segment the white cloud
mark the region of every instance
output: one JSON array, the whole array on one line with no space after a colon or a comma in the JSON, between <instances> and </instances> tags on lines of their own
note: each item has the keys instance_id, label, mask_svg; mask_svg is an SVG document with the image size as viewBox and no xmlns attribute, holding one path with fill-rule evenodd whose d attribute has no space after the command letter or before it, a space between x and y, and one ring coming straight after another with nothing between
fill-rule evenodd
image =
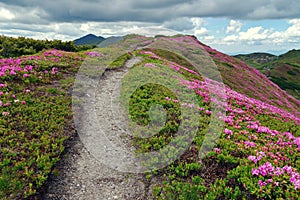
<instances>
[{"instance_id":1,"label":"white cloud","mask_svg":"<svg viewBox=\"0 0 300 200\"><path fill-rule=\"evenodd\" d=\"M236 35L228 35L230 36L226 36L223 40L226 42L234 42L238 41L238 36Z\"/></svg>"},{"instance_id":2,"label":"white cloud","mask_svg":"<svg viewBox=\"0 0 300 200\"><path fill-rule=\"evenodd\" d=\"M285 34L290 37L300 37L300 19L291 19L293 20L289 20L289 23L293 25L291 26L286 30Z\"/></svg>"},{"instance_id":3,"label":"white cloud","mask_svg":"<svg viewBox=\"0 0 300 200\"><path fill-rule=\"evenodd\" d=\"M268 36L269 30L265 29L261 26L257 27L253 27L249 28L246 32L239 32L239 39L241 40L250 41L257 40L255 41L259 40L263 40L267 38Z\"/></svg>"},{"instance_id":4,"label":"white cloud","mask_svg":"<svg viewBox=\"0 0 300 200\"><path fill-rule=\"evenodd\" d=\"M194 32L194 35L198 36L202 35L206 35L208 32L208 30L206 28L202 27L198 29L197 28Z\"/></svg>"},{"instance_id":5,"label":"white cloud","mask_svg":"<svg viewBox=\"0 0 300 200\"><path fill-rule=\"evenodd\" d=\"M206 42L207 41L215 40L215 37L211 35L210 36L206 36L203 38Z\"/></svg>"},{"instance_id":6,"label":"white cloud","mask_svg":"<svg viewBox=\"0 0 300 200\"><path fill-rule=\"evenodd\" d=\"M203 18L193 17L189 19L191 20L191 21L195 27L199 27L205 25L206 23L206 22Z\"/></svg>"},{"instance_id":7,"label":"white cloud","mask_svg":"<svg viewBox=\"0 0 300 200\"><path fill-rule=\"evenodd\" d=\"M239 32L239 33L235 35L231 35L227 36L223 39L225 42L234 42L245 41L251 43L254 41L262 41L268 39L270 32L270 30L266 29L265 29L261 26L257 26L259 27L252 27L247 30L248 31L243 32Z\"/></svg>"},{"instance_id":8,"label":"white cloud","mask_svg":"<svg viewBox=\"0 0 300 200\"><path fill-rule=\"evenodd\" d=\"M3 8L0 8L0 21L11 20L15 18L15 15L7 9Z\"/></svg>"},{"instance_id":9,"label":"white cloud","mask_svg":"<svg viewBox=\"0 0 300 200\"><path fill-rule=\"evenodd\" d=\"M240 31L243 24L241 22L234 20L230 20L229 26L227 27L226 32L227 33L238 32Z\"/></svg>"},{"instance_id":10,"label":"white cloud","mask_svg":"<svg viewBox=\"0 0 300 200\"><path fill-rule=\"evenodd\" d=\"M220 44L216 44L217 48L220 48L221 52L223 50L226 52L230 51L233 52L250 52L248 51L255 52L259 51L270 52L278 52L283 53L291 49L299 49L300 45L300 19L293 19L286 21L291 25L284 30L280 31L273 28L265 28L262 26L251 27L244 31L239 32L228 35L225 37L221 37L222 42L221 40Z\"/></svg>"},{"instance_id":11,"label":"white cloud","mask_svg":"<svg viewBox=\"0 0 300 200\"><path fill-rule=\"evenodd\" d=\"M52 23L45 25L35 25L14 23L0 22L0 34L16 37L17 36L22 36L31 37L37 39L46 39L73 40L84 35L91 33L96 35L105 37L114 36L120 36L128 34L138 34L150 36L154 36L159 34L166 35L173 35L178 34L178 32L164 27L161 25L153 23L129 22L114 22L104 23L98 22L76 23Z\"/></svg>"}]
</instances>

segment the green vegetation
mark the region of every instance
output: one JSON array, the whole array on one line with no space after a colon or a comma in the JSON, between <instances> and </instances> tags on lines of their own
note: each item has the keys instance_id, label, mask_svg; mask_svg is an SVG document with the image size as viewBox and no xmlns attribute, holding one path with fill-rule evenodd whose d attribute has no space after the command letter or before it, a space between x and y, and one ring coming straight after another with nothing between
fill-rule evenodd
<instances>
[{"instance_id":1,"label":"green vegetation","mask_svg":"<svg viewBox=\"0 0 300 200\"><path fill-rule=\"evenodd\" d=\"M296 199L299 194L299 187L290 183L289 171L285 175L285 170L292 169L298 178L299 165L300 161L297 155L297 145L286 146L289 136L284 134L293 133L295 138L300 137L300 126L291 120L267 110L260 112L259 103L243 101L240 97L228 95L230 107L227 111L228 116L235 115L225 120L225 129L214 147L201 161L198 156L206 134L210 120L210 104L205 102L203 98L199 98L196 105L186 104L192 109L200 108L205 112L201 112L197 121L198 129L187 149L176 161L161 169L146 173L145 176L149 181L153 178L157 180L156 185L152 188L153 194L157 199L186 199L190 200L205 199L285 199ZM130 98L129 105L129 114L134 126L138 125L148 127L144 129L140 128L133 139L133 144L137 149L137 153L142 153L159 150L169 145L180 128L183 118L182 107L177 100L177 93L161 85L166 85L163 79L170 81L165 75L173 76L172 69L183 75L185 79L190 81L194 87L198 80L203 80L200 76L196 77L190 75L187 69L195 70L192 65L176 54L164 50L146 49L142 51L134 52L135 56L140 56L144 58L143 62L134 66L131 73L123 81L123 102L127 102L125 98ZM153 79L162 84L148 84L138 87L138 81L140 75L145 79ZM165 111L165 117L158 113L151 116L151 108L159 103ZM177 61L188 68L172 68L170 63ZM155 124L159 128L155 134L151 128L151 123L156 123L157 121L164 122ZM283 171L274 176L275 167ZM134 86L139 88L129 97L125 97L134 90ZM140 133L151 136L142 139ZM264 170L268 165L270 170L265 174ZM259 125L251 127L251 123ZM176 155L168 155L170 159ZM241 111L232 112L232 109ZM155 121L155 115L159 120Z\"/></svg>"},{"instance_id":2,"label":"green vegetation","mask_svg":"<svg viewBox=\"0 0 300 200\"><path fill-rule=\"evenodd\" d=\"M71 98L70 90L74 79L73 77L81 63L81 59L80 55L57 51L44 52L36 55L14 59L1 60L1 69L5 69L5 63L11 65L11 70L0 76L1 88L0 100L1 104L0 123L0 167L1 171L0 178L0 199L18 199L28 197L36 193L39 188L44 184L55 163L60 159L60 155L64 150L64 143L74 132L72 121ZM17 69L23 69L18 72Z\"/></svg>"},{"instance_id":3,"label":"green vegetation","mask_svg":"<svg viewBox=\"0 0 300 200\"><path fill-rule=\"evenodd\" d=\"M235 57L240 59L244 61L249 65L257 69L261 67L261 65L275 60L277 59L277 56L271 54L265 53L253 53L251 54L240 54L235 56Z\"/></svg>"},{"instance_id":4,"label":"green vegetation","mask_svg":"<svg viewBox=\"0 0 300 200\"><path fill-rule=\"evenodd\" d=\"M244 55L237 55L236 57L244 61L251 66L255 67L262 72L268 77L282 89L287 91L291 95L300 100L300 88L299 90L300 83L299 79L300 73L300 50L292 50L288 52L279 56L275 56L270 54L260 53Z\"/></svg>"},{"instance_id":5,"label":"green vegetation","mask_svg":"<svg viewBox=\"0 0 300 200\"><path fill-rule=\"evenodd\" d=\"M37 40L29 38L21 37L16 38L4 36L0 36L0 58L18 57L18 56L34 54L39 52L43 50L44 49L55 49L67 51L72 51L74 52L86 50L96 47L91 45L86 45L76 46L73 41L68 41L64 42L60 40Z\"/></svg>"}]
</instances>

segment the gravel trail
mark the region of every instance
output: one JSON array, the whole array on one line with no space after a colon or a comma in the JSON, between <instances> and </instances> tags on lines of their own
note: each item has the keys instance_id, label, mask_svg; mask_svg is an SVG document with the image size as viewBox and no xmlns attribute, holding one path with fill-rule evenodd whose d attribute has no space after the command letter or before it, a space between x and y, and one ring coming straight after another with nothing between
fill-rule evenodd
<instances>
[{"instance_id":1,"label":"gravel trail","mask_svg":"<svg viewBox=\"0 0 300 200\"><path fill-rule=\"evenodd\" d=\"M131 173L124 173L110 168L95 159L87 150L77 134L71 141L64 156L57 166L58 174L51 174L47 190L42 194L42 199L50 200L54 199L65 200L77 200L81 199L88 200L109 200L118 199L122 200L133 199L137 200L142 199L151 199L150 183L146 181L141 174ZM120 93L121 81L128 69L141 60L135 57L131 59L120 69L106 71L101 79L101 83L97 89L95 108L98 116L101 120L101 126L105 126L111 130L108 134L112 136L108 138L114 142L125 142L119 139L127 125L127 120L121 113L120 105L116 103Z\"/></svg>"}]
</instances>

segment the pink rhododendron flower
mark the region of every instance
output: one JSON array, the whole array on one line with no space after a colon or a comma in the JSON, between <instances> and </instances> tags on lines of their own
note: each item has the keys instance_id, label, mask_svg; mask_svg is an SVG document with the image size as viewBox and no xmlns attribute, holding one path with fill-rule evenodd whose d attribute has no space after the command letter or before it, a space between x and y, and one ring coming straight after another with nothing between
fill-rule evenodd
<instances>
[{"instance_id":1,"label":"pink rhododendron flower","mask_svg":"<svg viewBox=\"0 0 300 200\"><path fill-rule=\"evenodd\" d=\"M255 147L256 145L256 143L249 141L244 141L244 143L246 146Z\"/></svg>"},{"instance_id":2,"label":"pink rhododendron flower","mask_svg":"<svg viewBox=\"0 0 300 200\"><path fill-rule=\"evenodd\" d=\"M229 129L225 128L224 133L229 135L233 135L233 132Z\"/></svg>"},{"instance_id":3,"label":"pink rhododendron flower","mask_svg":"<svg viewBox=\"0 0 300 200\"><path fill-rule=\"evenodd\" d=\"M198 106L198 110L202 111L206 108L199 107Z\"/></svg>"},{"instance_id":4,"label":"pink rhododendron flower","mask_svg":"<svg viewBox=\"0 0 300 200\"><path fill-rule=\"evenodd\" d=\"M143 66L147 67L156 68L158 67L154 64L150 63L147 63Z\"/></svg>"},{"instance_id":5,"label":"pink rhododendron flower","mask_svg":"<svg viewBox=\"0 0 300 200\"><path fill-rule=\"evenodd\" d=\"M212 113L212 111L208 110L205 111L207 115L211 115Z\"/></svg>"},{"instance_id":6,"label":"pink rhododendron flower","mask_svg":"<svg viewBox=\"0 0 300 200\"><path fill-rule=\"evenodd\" d=\"M273 179L268 179L267 181L268 183L272 183L273 181Z\"/></svg>"},{"instance_id":7,"label":"pink rhododendron flower","mask_svg":"<svg viewBox=\"0 0 300 200\"><path fill-rule=\"evenodd\" d=\"M190 104L189 107L192 108L194 107L194 104Z\"/></svg>"},{"instance_id":8,"label":"pink rhododendron flower","mask_svg":"<svg viewBox=\"0 0 300 200\"><path fill-rule=\"evenodd\" d=\"M254 156L250 155L249 157L248 155L248 160L253 161L251 162L257 163L257 161L256 156Z\"/></svg>"},{"instance_id":9,"label":"pink rhododendron flower","mask_svg":"<svg viewBox=\"0 0 300 200\"><path fill-rule=\"evenodd\" d=\"M300 137L296 137L298 138L295 138L293 142L294 142L294 145L295 143L298 147L299 149L300 147Z\"/></svg>"},{"instance_id":10,"label":"pink rhododendron flower","mask_svg":"<svg viewBox=\"0 0 300 200\"><path fill-rule=\"evenodd\" d=\"M53 75L57 73L58 72L58 68L54 67L53 67L51 71L52 76Z\"/></svg>"},{"instance_id":11,"label":"pink rhododendron flower","mask_svg":"<svg viewBox=\"0 0 300 200\"><path fill-rule=\"evenodd\" d=\"M219 154L220 152L221 154L221 150L218 148L214 148L214 151Z\"/></svg>"},{"instance_id":12,"label":"pink rhododendron flower","mask_svg":"<svg viewBox=\"0 0 300 200\"><path fill-rule=\"evenodd\" d=\"M266 186L267 184L268 183L261 181L263 180L259 180L258 183L260 187Z\"/></svg>"},{"instance_id":13,"label":"pink rhododendron flower","mask_svg":"<svg viewBox=\"0 0 300 200\"><path fill-rule=\"evenodd\" d=\"M259 170L254 168L253 170L252 168L252 175L257 175L257 177L260 173Z\"/></svg>"},{"instance_id":14,"label":"pink rhododendron flower","mask_svg":"<svg viewBox=\"0 0 300 200\"><path fill-rule=\"evenodd\" d=\"M86 52L86 56L87 55L91 57L103 57L104 55L98 52Z\"/></svg>"}]
</instances>

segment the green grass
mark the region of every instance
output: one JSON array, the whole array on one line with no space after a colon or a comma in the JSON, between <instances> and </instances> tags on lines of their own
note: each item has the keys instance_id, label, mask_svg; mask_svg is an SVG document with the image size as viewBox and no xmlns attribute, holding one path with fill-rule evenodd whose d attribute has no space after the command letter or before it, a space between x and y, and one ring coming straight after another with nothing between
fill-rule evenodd
<instances>
[{"instance_id":1,"label":"green grass","mask_svg":"<svg viewBox=\"0 0 300 200\"><path fill-rule=\"evenodd\" d=\"M275 83L281 88L287 91L291 95L300 100L299 92L300 80L299 82L300 70L299 72L300 64L300 50L292 50L288 52L279 56L272 60L266 62L260 63L262 62L257 62L257 58L251 54L247 55L236 56L240 59L244 61L249 65L256 68L269 77L271 77L270 81L271 79Z\"/></svg>"},{"instance_id":2,"label":"green grass","mask_svg":"<svg viewBox=\"0 0 300 200\"><path fill-rule=\"evenodd\" d=\"M60 155L64 150L64 142L75 132L72 128L72 120L71 97L70 91L74 78L69 74L74 74L80 65L81 61L76 58L80 54L71 54L73 55L64 56L58 64L47 61L38 60L40 68L36 70L51 70L50 66L59 66L59 72L54 75L47 74L41 79L32 74L30 78L26 79L13 77L1 77L7 83L7 87L2 89L9 93L1 95L1 102L10 102L10 106L5 107L1 107L1 111L10 113L6 116L2 115L0 118L0 167L1 171L0 178L0 199L19 199L28 197L35 194L44 184L55 163L60 159ZM32 61L26 61L25 65ZM23 92L26 90L30 92Z\"/></svg>"}]
</instances>

